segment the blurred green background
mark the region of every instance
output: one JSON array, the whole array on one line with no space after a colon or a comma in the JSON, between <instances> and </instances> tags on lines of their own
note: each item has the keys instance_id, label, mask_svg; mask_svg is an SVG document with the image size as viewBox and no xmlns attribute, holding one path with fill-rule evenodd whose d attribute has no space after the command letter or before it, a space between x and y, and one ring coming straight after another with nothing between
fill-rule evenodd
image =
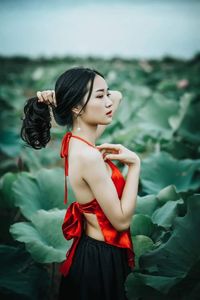
<instances>
[{"instance_id":1,"label":"blurred green background","mask_svg":"<svg viewBox=\"0 0 200 300\"><path fill-rule=\"evenodd\" d=\"M97 142L120 143L139 154L142 163L136 211L132 218L131 232L136 258L136 268L127 278L125 285L128 299L133 300L175 300L181 299L188 300L199 299L200 287L200 217L200 124L199 120L200 110L200 53L196 52L186 58L180 52L180 57L174 57L170 54L155 58L147 58L148 54L137 58L123 58L117 55L107 58L90 53L86 56L72 55L33 58L18 53L6 56L5 49L1 51L0 90L1 119L0 148L1 161L0 166L1 177L0 182L0 299L24 300L56 299L60 277L58 270L59 263L65 259L65 255L72 242L64 239L61 229L62 222L67 208L63 203L64 195L64 175L63 162L59 155L61 139L67 128L59 127L53 120L51 132L51 140L45 149L35 150L25 146L19 136L25 100L35 95L37 90L54 89L55 81L62 72L74 66L85 66L95 68L103 73L110 89L121 91L124 97L112 122ZM69 204L75 200L69 184ZM115 162L125 176L127 170L123 165ZM4 18L7 11L4 6Z\"/></svg>"}]
</instances>

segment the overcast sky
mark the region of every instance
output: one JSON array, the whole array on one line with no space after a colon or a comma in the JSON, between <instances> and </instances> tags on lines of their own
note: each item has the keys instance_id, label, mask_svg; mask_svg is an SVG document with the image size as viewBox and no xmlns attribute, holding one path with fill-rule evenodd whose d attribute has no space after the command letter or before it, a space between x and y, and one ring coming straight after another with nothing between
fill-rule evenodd
<instances>
[{"instance_id":1,"label":"overcast sky","mask_svg":"<svg viewBox=\"0 0 200 300\"><path fill-rule=\"evenodd\" d=\"M23 55L36 57L41 55L46 57L68 55L113 57L118 56L130 58L157 58L167 55L178 57L187 58L191 57L200 50L200 36L199 32L200 24L200 1L169 0L127 1L129 0L119 1L110 0L104 1L76 0L77 1L65 0L45 0L41 1L37 0L33 1L26 0L10 0L4 1L0 0L0 54L9 56L14 55Z\"/></svg>"}]
</instances>

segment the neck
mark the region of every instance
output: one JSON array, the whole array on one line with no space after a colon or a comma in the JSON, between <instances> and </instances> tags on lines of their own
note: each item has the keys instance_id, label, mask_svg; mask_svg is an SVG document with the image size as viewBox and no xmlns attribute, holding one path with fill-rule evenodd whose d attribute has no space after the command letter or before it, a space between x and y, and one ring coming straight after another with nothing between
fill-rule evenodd
<instances>
[{"instance_id":1,"label":"neck","mask_svg":"<svg viewBox=\"0 0 200 300\"><path fill-rule=\"evenodd\" d=\"M73 127L71 131L73 135L79 136L80 137L86 140L95 146L96 141L96 137L97 125L93 126L89 126L84 124L83 126L81 123L81 131L77 130L77 127Z\"/></svg>"}]
</instances>

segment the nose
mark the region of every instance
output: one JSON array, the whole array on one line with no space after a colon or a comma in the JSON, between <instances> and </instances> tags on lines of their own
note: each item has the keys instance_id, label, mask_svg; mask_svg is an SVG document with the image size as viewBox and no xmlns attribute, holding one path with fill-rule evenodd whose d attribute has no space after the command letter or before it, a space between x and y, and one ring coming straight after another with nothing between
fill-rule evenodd
<instances>
[{"instance_id":1,"label":"nose","mask_svg":"<svg viewBox=\"0 0 200 300\"><path fill-rule=\"evenodd\" d=\"M106 107L109 107L113 105L113 103L111 99L107 96Z\"/></svg>"}]
</instances>

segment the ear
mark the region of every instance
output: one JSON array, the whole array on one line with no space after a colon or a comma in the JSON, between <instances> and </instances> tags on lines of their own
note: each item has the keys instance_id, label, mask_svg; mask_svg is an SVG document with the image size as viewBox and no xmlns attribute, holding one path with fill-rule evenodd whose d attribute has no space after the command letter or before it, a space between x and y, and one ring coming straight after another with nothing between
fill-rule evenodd
<instances>
[{"instance_id":1,"label":"ear","mask_svg":"<svg viewBox=\"0 0 200 300\"><path fill-rule=\"evenodd\" d=\"M83 111L80 113L80 112L82 108L83 107L79 105L77 106L72 108L72 113L73 113L75 117L82 115Z\"/></svg>"},{"instance_id":2,"label":"ear","mask_svg":"<svg viewBox=\"0 0 200 300\"><path fill-rule=\"evenodd\" d=\"M79 110L78 108L74 107L73 109L72 107L72 111L74 114L78 114Z\"/></svg>"},{"instance_id":3,"label":"ear","mask_svg":"<svg viewBox=\"0 0 200 300\"><path fill-rule=\"evenodd\" d=\"M81 108L81 106L80 105L76 105L78 106L74 106L72 109L72 112L76 114L78 114L80 112Z\"/></svg>"}]
</instances>

